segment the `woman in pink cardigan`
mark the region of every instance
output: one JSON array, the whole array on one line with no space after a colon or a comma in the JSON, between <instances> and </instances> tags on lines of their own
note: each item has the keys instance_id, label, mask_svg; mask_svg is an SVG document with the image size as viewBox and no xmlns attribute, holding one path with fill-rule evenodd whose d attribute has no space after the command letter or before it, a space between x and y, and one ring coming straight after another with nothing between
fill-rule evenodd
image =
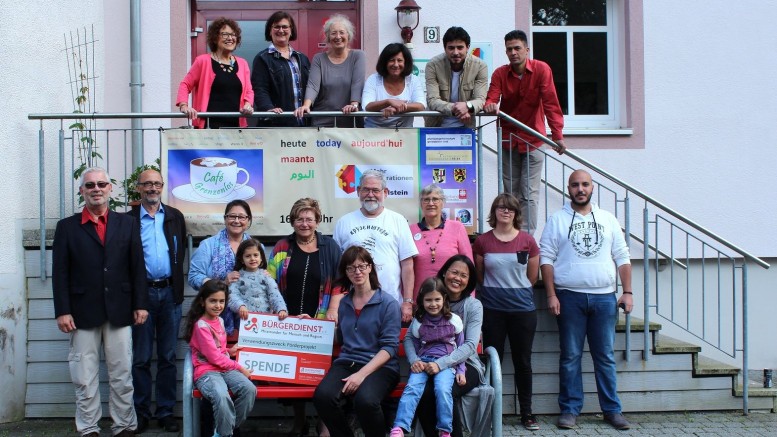
<instances>
[{"instance_id":1,"label":"woman in pink cardigan","mask_svg":"<svg viewBox=\"0 0 777 437\"><path fill-rule=\"evenodd\" d=\"M231 55L241 42L241 31L239 26L234 20L222 17L216 20L208 27L207 40L211 53L198 56L194 61L189 71L179 86L176 105L192 122L196 128L247 127L246 118L214 118L207 120L198 117L198 112L239 112L247 116L253 113L254 94L251 83L249 66L245 59ZM190 92L192 96L192 106L187 105Z\"/></svg>"}]
</instances>

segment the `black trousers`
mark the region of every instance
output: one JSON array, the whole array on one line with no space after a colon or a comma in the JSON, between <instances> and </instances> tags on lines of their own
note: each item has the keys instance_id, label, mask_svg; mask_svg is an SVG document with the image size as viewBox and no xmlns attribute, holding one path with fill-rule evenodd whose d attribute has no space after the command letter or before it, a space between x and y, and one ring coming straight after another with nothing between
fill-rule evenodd
<instances>
[{"instance_id":1,"label":"black trousers","mask_svg":"<svg viewBox=\"0 0 777 437\"><path fill-rule=\"evenodd\" d=\"M533 342L537 324L537 316L536 311L526 312L508 312L484 309L483 325L482 330L484 347L494 346L501 361L503 360L505 340L509 339L513 364L515 371L515 381L521 415L532 414L532 396L533 392L531 359Z\"/></svg>"},{"instance_id":2,"label":"black trousers","mask_svg":"<svg viewBox=\"0 0 777 437\"><path fill-rule=\"evenodd\" d=\"M366 437L385 437L387 429L382 403L384 399L396 386L399 380L399 373L385 367L381 367L368 376L362 383L353 396L342 395L343 379L355 373L364 366L340 361L333 363L329 371L315 390L313 401L319 416L326 425L332 436L343 437L352 437L353 433L348 425L346 404L350 401Z\"/></svg>"}]
</instances>

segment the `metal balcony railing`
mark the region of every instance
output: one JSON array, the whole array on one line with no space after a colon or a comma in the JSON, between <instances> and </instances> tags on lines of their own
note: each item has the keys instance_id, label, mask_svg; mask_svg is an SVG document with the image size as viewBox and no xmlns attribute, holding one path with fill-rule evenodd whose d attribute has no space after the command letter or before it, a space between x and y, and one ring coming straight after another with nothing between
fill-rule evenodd
<instances>
[{"instance_id":1,"label":"metal balcony railing","mask_svg":"<svg viewBox=\"0 0 777 437\"><path fill-rule=\"evenodd\" d=\"M566 182L571 171L582 168L590 172L597 186L595 202L616 215L622 226L633 257L640 258L643 269L642 286L644 325L643 339L644 349L643 360L649 360L651 345L649 325L652 316L660 317L724 354L741 361L743 372L743 411L748 412L748 267L769 268L769 264L686 217L623 180L569 150L561 157L551 150L541 149L545 155L542 171L542 185L538 207L546 218L566 201ZM72 172L77 154L84 153L109 171L114 176L122 180L131 173L133 158L142 160L143 151L132 145L130 128L93 129L86 133L98 139L95 144L80 142L83 132L66 128L66 120L83 120L182 119L185 115L178 113L142 113L78 114L63 113L59 114L29 114L28 119L39 121L39 201L41 249L45 249L47 216L45 194L46 175L52 164L46 162L46 131L44 126L47 121L58 121L58 161L56 165L59 199L58 217L63 217L77 205L73 178L66 177ZM497 157L498 191L502 191L502 159L510 159L511 150L483 145L483 124L476 128L478 153L478 231L483 232L484 152L491 153ZM500 112L497 117L497 143L504 143L515 138L503 138L501 125L508 122L551 146L557 146L553 141L506 114ZM161 131L167 128L142 129L145 139L157 138L157 156L161 155ZM342 112L312 112L311 117L343 117ZM237 117L240 113L200 113L201 117ZM270 117L290 117L294 114L255 113L249 118ZM439 115L435 110L403 114L413 117ZM350 117L381 116L374 112L355 112ZM629 321L627 316L626 358L630 349ZM45 259L41 259L41 277L46 278ZM495 116L478 114L479 121ZM640 281L634 281L634 293L638 292ZM98 156L91 155L98 146ZM41 257L45 257L45 250L41 250Z\"/></svg>"}]
</instances>

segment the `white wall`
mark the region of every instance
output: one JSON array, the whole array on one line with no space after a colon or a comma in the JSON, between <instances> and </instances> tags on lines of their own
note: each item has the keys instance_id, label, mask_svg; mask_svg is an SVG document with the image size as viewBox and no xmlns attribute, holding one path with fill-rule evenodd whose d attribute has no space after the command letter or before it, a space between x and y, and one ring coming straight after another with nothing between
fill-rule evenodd
<instances>
[{"instance_id":1,"label":"white wall","mask_svg":"<svg viewBox=\"0 0 777 437\"><path fill-rule=\"evenodd\" d=\"M770 199L777 160L777 89L773 85L773 72L777 70L777 57L773 56L777 35L767 30L777 18L777 3L752 0L736 3L717 0L706 2L683 2L657 0L644 3L646 103L646 143L644 150L588 150L580 153L711 230L758 256L775 256L777 252L777 232L772 231L777 204Z\"/></svg>"},{"instance_id":2,"label":"white wall","mask_svg":"<svg viewBox=\"0 0 777 437\"><path fill-rule=\"evenodd\" d=\"M64 49L64 34L97 23L96 31L100 32L101 2L86 0L53 2L37 0L26 2L4 2L0 16L0 28L5 29L9 36L9 42L0 46L0 57L7 61L0 87L0 93L3 97L3 121L0 125L0 154L6 166L0 179L0 197L3 201L3 213L0 217L0 350L0 406L0 422L18 420L24 417L27 308L21 240L22 219L38 217L38 123L27 120L27 114L35 112L72 112L73 108ZM48 130L46 140L47 147L46 160L56 160L56 130ZM52 182L57 176L49 174L47 198L57 202Z\"/></svg>"}]
</instances>

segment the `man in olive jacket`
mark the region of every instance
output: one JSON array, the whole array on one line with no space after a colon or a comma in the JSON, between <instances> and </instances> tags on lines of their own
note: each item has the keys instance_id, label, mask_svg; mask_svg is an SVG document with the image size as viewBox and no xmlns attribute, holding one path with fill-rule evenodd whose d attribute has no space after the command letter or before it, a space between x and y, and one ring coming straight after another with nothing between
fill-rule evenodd
<instances>
[{"instance_id":1,"label":"man in olive jacket","mask_svg":"<svg viewBox=\"0 0 777 437\"><path fill-rule=\"evenodd\" d=\"M444 53L436 56L428 62L425 69L427 101L427 109L441 112L446 117L425 117L425 126L430 127L474 127L474 114L480 112L484 106L488 88L488 70L485 62L469 53L470 37L463 28L454 26L448 29L443 36Z\"/></svg>"}]
</instances>

